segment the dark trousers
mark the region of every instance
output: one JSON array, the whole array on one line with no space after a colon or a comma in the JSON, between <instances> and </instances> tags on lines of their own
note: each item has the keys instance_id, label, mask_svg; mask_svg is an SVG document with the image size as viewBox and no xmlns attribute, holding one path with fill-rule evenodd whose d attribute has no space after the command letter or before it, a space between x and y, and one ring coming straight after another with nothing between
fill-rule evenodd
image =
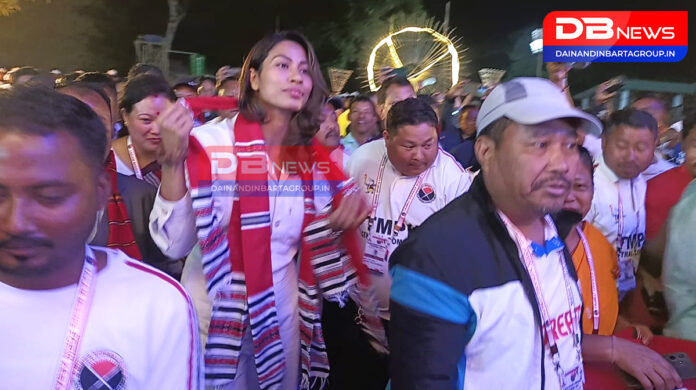
<instances>
[{"instance_id":1,"label":"dark trousers","mask_svg":"<svg viewBox=\"0 0 696 390\"><path fill-rule=\"evenodd\" d=\"M330 372L327 390L384 390L388 381L388 356L380 354L370 346L367 337L355 320L358 314L357 307L351 299L342 309L335 303L323 300L322 327L330 365Z\"/></svg>"}]
</instances>

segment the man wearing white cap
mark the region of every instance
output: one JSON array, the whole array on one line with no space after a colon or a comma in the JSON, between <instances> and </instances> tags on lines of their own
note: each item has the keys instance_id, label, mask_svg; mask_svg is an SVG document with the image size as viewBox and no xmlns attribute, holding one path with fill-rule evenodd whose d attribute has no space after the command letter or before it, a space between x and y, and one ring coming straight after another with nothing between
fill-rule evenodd
<instances>
[{"instance_id":1,"label":"man wearing white cap","mask_svg":"<svg viewBox=\"0 0 696 390\"><path fill-rule=\"evenodd\" d=\"M482 105L477 121L476 155L482 169L469 191L429 218L400 245L390 259L392 282L390 307L391 319L389 336L392 389L478 389L483 388L582 389L584 381L583 361L612 362L638 379L647 388L671 389L680 384L678 375L659 355L637 344L606 336L580 335L582 302L572 260L562 241L570 226L552 218L550 214L561 210L578 165L577 129L597 135L602 131L596 118L572 107L561 91L549 81L536 78L516 78L496 87Z\"/></svg>"}]
</instances>

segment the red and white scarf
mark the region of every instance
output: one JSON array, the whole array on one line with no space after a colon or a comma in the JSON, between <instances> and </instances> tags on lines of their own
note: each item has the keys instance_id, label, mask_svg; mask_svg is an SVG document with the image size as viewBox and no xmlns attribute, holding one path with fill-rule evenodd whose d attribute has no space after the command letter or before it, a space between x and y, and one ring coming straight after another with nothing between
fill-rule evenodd
<instances>
[{"instance_id":1,"label":"red and white scarf","mask_svg":"<svg viewBox=\"0 0 696 390\"><path fill-rule=\"evenodd\" d=\"M251 327L257 375L261 389L278 388L285 373L285 365L272 279L271 256L271 221L268 192L249 192L248 187L239 186L234 194L232 213L227 231L214 213L213 178L210 159L205 149L195 138L191 136L187 165L204 272L213 306L205 357L205 372L207 385L221 385L231 382L236 377L242 341L248 323ZM346 194L358 189L329 158L327 151L320 145L299 150L294 157L329 162L330 171L326 176L327 182L336 185L332 205L317 213L314 206L312 173L303 174L304 217L299 272L299 308L301 347L302 389L323 385L328 376L329 364L321 329L321 298L342 303L351 295L362 298L363 309L367 308L373 337L386 346L384 331L378 318L376 301L362 257L357 231L335 233L328 227L328 215ZM266 147L259 123L249 121L239 114L234 125L234 152L238 168L250 163L255 167L267 167ZM236 108L236 100L227 98L224 105L219 98L195 98L186 101L194 111L212 108L206 101L217 100L215 108ZM243 169L236 169L236 183L268 184L268 171L247 172Z\"/></svg>"},{"instance_id":2,"label":"red and white scarf","mask_svg":"<svg viewBox=\"0 0 696 390\"><path fill-rule=\"evenodd\" d=\"M114 152L111 151L107 160L106 167L106 171L110 178L111 184L111 196L109 197L106 209L108 224L108 236L107 247L121 250L130 257L138 260L142 260L142 256L135 240L131 222L127 209L122 196L118 188L117 172Z\"/></svg>"}]
</instances>

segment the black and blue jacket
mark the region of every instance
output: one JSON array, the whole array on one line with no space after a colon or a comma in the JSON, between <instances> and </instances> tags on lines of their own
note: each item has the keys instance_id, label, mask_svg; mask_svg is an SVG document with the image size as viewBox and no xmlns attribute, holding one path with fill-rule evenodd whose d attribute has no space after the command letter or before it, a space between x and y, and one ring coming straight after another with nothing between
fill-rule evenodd
<instances>
[{"instance_id":1,"label":"black and blue jacket","mask_svg":"<svg viewBox=\"0 0 696 390\"><path fill-rule=\"evenodd\" d=\"M482 175L478 175L469 191L453 201L414 230L392 255L391 319L389 333L391 390L484 389L545 389L558 387L554 372L544 372L545 354L539 310L531 281L518 256L518 249L499 217L485 186ZM566 236L573 223L554 220L560 237ZM573 279L577 279L570 254L564 249L566 265Z\"/></svg>"}]
</instances>

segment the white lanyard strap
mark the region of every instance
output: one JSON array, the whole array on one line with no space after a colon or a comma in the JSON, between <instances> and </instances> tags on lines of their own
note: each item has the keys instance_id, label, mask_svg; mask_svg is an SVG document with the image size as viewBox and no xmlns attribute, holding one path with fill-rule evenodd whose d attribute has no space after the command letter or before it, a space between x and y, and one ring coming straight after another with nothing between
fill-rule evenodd
<instances>
[{"instance_id":1,"label":"white lanyard strap","mask_svg":"<svg viewBox=\"0 0 696 390\"><path fill-rule=\"evenodd\" d=\"M393 236L396 236L404 227L406 217L412 203L420 187L429 168L418 176L400 213L396 224L393 230ZM388 158L389 157L385 154L382 159L378 170L374 193L373 194L371 214L368 223L368 232L371 232L376 217L378 204L382 185L384 172Z\"/></svg>"},{"instance_id":2,"label":"white lanyard strap","mask_svg":"<svg viewBox=\"0 0 696 390\"><path fill-rule=\"evenodd\" d=\"M619 253L621 252L623 232L624 230L623 206L621 194L621 186L617 182L618 204L618 215L617 250Z\"/></svg>"},{"instance_id":3,"label":"white lanyard strap","mask_svg":"<svg viewBox=\"0 0 696 390\"><path fill-rule=\"evenodd\" d=\"M65 348L59 362L59 366L55 388L57 390L64 390L68 389L76 366L81 339L85 329L88 316L94 291L94 285L93 281L97 271L96 261L93 252L87 247L87 253L78 285L78 289L72 309L66 339Z\"/></svg>"},{"instance_id":4,"label":"white lanyard strap","mask_svg":"<svg viewBox=\"0 0 696 390\"><path fill-rule=\"evenodd\" d=\"M127 148L129 156L131 160L133 170L136 177L141 180L143 179L143 176L140 168L130 136L128 136L127 139Z\"/></svg>"},{"instance_id":5,"label":"white lanyard strap","mask_svg":"<svg viewBox=\"0 0 696 390\"><path fill-rule=\"evenodd\" d=\"M592 253L587 239L579 225L575 227L582 242L587 259L588 265L590 272L591 285L592 303L593 327L593 334L598 334L600 318L600 310L597 285L596 276Z\"/></svg>"},{"instance_id":6,"label":"white lanyard strap","mask_svg":"<svg viewBox=\"0 0 696 390\"><path fill-rule=\"evenodd\" d=\"M619 255L622 251L622 239L624 236L625 223L624 220L623 205L621 193L621 186L619 181L616 184L618 196L618 224L617 241L616 248ZM634 208L636 219L636 234L640 227L641 222L640 219L640 209L636 207L636 202L634 197L633 184L633 179L629 183L630 188L631 200L632 207ZM629 240L629 242L637 242L637 240L633 241ZM628 249L631 250L635 248L629 247Z\"/></svg>"},{"instance_id":7,"label":"white lanyard strap","mask_svg":"<svg viewBox=\"0 0 696 390\"><path fill-rule=\"evenodd\" d=\"M548 342L554 366L562 386L563 384L564 372L560 362L560 353L557 342L557 336L553 333L549 312L541 289L541 285L537 274L532 249L523 233L501 212L499 212L501 219L506 226L513 234L513 238L517 244L522 258L522 263L531 279L535 294L538 304L545 335ZM562 256L560 262L565 284L568 302L570 306L571 320L573 324L572 330L573 334L573 344L576 350L578 359L581 359L580 335L576 319L574 299L569 281L567 268ZM547 216L546 222L550 223Z\"/></svg>"}]
</instances>

